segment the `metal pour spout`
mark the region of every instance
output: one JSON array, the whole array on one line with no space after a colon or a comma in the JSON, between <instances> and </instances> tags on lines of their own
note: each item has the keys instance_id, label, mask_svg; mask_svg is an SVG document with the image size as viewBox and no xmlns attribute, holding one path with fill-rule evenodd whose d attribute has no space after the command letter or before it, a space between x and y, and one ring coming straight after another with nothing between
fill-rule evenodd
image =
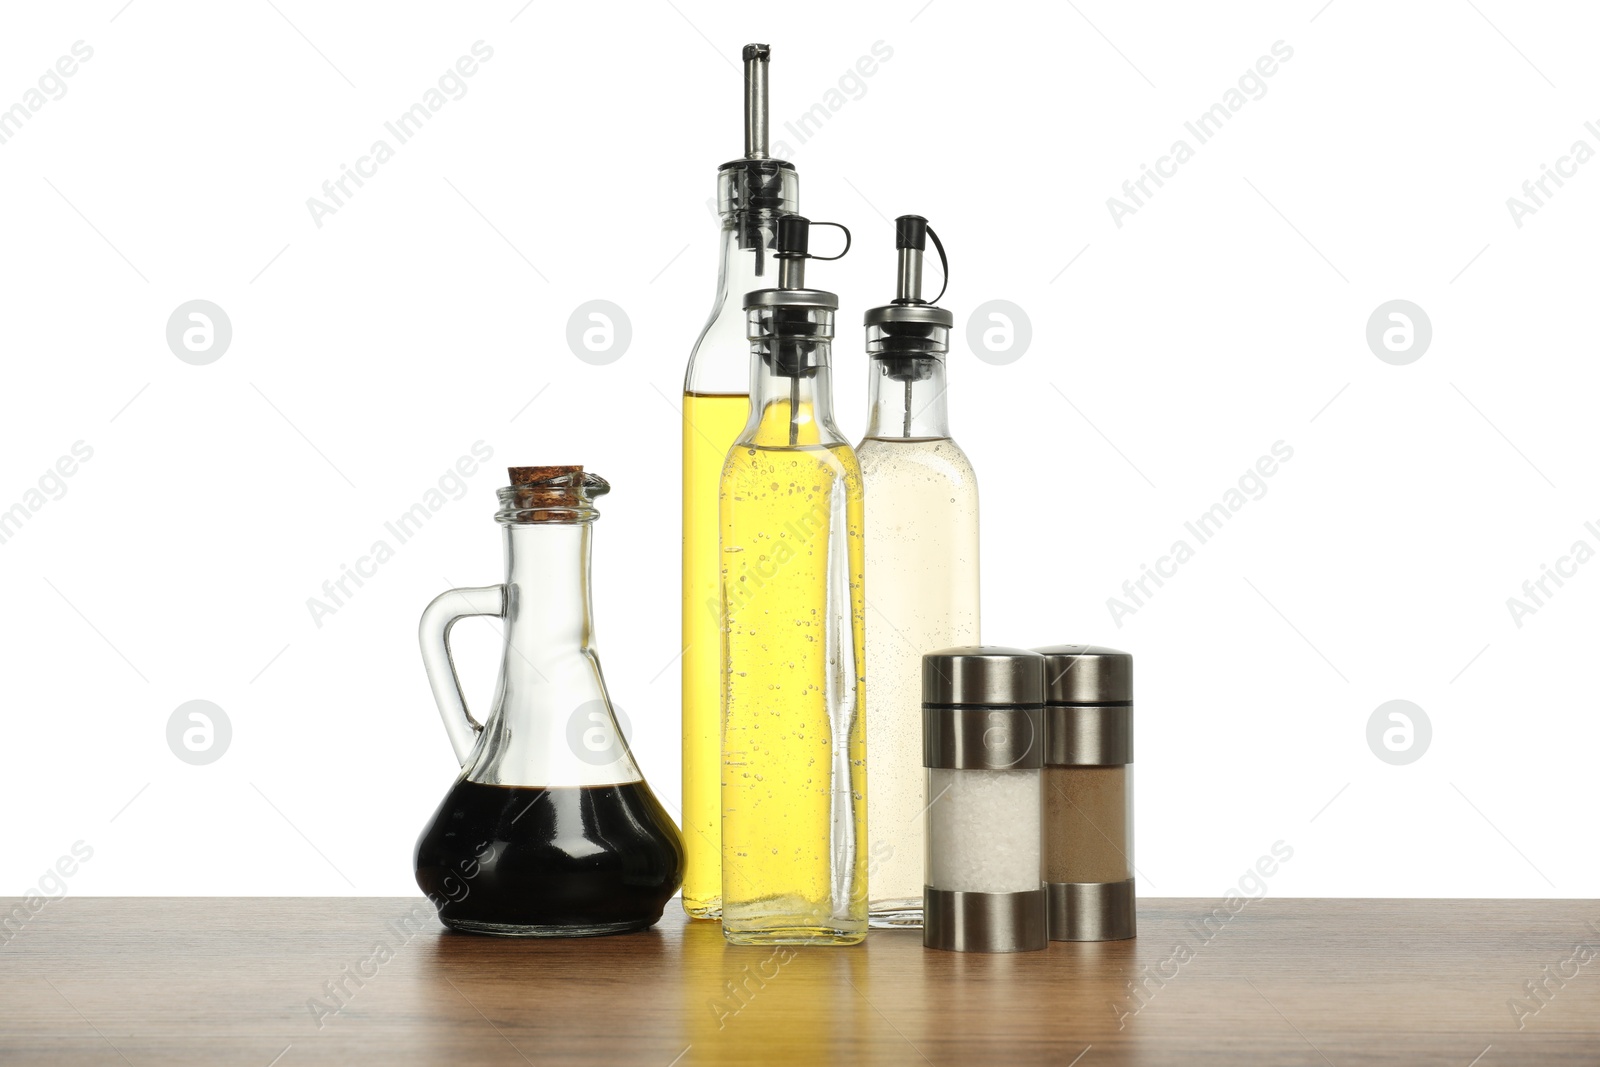
<instances>
[{"instance_id":1,"label":"metal pour spout","mask_svg":"<svg viewBox=\"0 0 1600 1067\"><path fill-rule=\"evenodd\" d=\"M815 223L792 212L778 217L774 241L779 268L779 287L748 292L745 305L752 351L773 376L789 378L789 445L797 445L799 428L800 378L814 378L820 369L827 368L838 301L836 294L805 287L806 259L839 259L849 250L851 241L849 229L838 223ZM829 257L814 256L809 250L809 232L813 225L839 228L845 236L844 251ZM761 391L753 384L752 397Z\"/></svg>"},{"instance_id":2,"label":"metal pour spout","mask_svg":"<svg viewBox=\"0 0 1600 1067\"><path fill-rule=\"evenodd\" d=\"M745 88L744 103L745 159L769 159L768 65L770 58L770 45L753 43L745 45L743 52Z\"/></svg>"},{"instance_id":3,"label":"metal pour spout","mask_svg":"<svg viewBox=\"0 0 1600 1067\"><path fill-rule=\"evenodd\" d=\"M867 329L867 351L886 378L904 385L903 436L911 437L913 383L931 378L936 363L948 350L948 336L954 317L947 310L934 306L944 294L944 286L930 301L923 296L923 278L926 248L930 239L938 253L946 285L948 281L948 263L941 241L922 215L901 215L895 220L897 260L895 297L889 304L868 310L863 322Z\"/></svg>"},{"instance_id":4,"label":"metal pour spout","mask_svg":"<svg viewBox=\"0 0 1600 1067\"><path fill-rule=\"evenodd\" d=\"M923 304L922 293L923 260L926 246L927 219L913 215L905 215L896 218L896 243L898 254L895 304Z\"/></svg>"}]
</instances>

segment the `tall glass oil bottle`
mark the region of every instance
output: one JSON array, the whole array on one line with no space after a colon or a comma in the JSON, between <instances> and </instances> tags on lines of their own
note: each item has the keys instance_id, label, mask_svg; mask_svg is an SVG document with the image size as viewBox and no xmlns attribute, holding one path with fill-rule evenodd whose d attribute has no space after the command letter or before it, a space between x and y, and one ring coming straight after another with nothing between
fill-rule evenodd
<instances>
[{"instance_id":1,"label":"tall glass oil bottle","mask_svg":"<svg viewBox=\"0 0 1600 1067\"><path fill-rule=\"evenodd\" d=\"M837 302L835 294L804 288L809 222L793 214L780 220L778 235L779 286L747 295L751 392L750 417L726 459L721 480L721 599L726 620L721 793L723 930L728 941L741 944L851 944L860 942L867 931L864 691L863 508L861 476L855 453L832 421L830 353Z\"/></svg>"},{"instance_id":2,"label":"tall glass oil bottle","mask_svg":"<svg viewBox=\"0 0 1600 1067\"><path fill-rule=\"evenodd\" d=\"M944 360L953 316L945 310L922 298L923 255L930 235L944 263L943 246L921 216L897 218L898 279L895 301L868 311L865 317L870 368L870 423L858 450L866 501L865 554L870 583L868 593L866 728L868 749L869 865L869 918L873 927L923 925L925 774L922 763L921 656L936 649L979 644L979 537L977 481L967 457L949 434Z\"/></svg>"},{"instance_id":3,"label":"tall glass oil bottle","mask_svg":"<svg viewBox=\"0 0 1600 1067\"><path fill-rule=\"evenodd\" d=\"M773 284L776 219L798 210L798 180L792 163L769 158L767 85L768 45L751 43L744 50L745 98L745 156L719 168L718 196L721 219L721 257L714 308L691 354L685 379L683 405L682 727L683 733L682 816L687 862L681 901L692 918L715 919L721 914L720 761L723 624L719 597L718 488L726 453L745 425L749 411L749 351L742 300L744 293Z\"/></svg>"}]
</instances>

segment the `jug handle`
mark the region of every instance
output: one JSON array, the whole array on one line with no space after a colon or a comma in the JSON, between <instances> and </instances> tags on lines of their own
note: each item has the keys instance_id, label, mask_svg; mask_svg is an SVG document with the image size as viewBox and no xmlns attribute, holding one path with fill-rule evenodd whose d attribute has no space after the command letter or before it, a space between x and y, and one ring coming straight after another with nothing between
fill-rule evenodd
<instances>
[{"instance_id":1,"label":"jug handle","mask_svg":"<svg viewBox=\"0 0 1600 1067\"><path fill-rule=\"evenodd\" d=\"M448 640L450 630L459 619L471 616L491 615L505 617L505 586L496 585L485 587L468 587L452 589L436 597L424 610L419 626L419 639L423 662L434 697L459 763L465 764L483 727L469 714L459 682Z\"/></svg>"}]
</instances>

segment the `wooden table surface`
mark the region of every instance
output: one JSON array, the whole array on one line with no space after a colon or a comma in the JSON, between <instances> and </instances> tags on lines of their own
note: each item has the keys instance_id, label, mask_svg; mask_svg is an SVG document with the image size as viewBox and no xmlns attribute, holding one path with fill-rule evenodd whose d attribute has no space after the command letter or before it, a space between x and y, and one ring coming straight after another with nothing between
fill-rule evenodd
<instances>
[{"instance_id":1,"label":"wooden table surface","mask_svg":"<svg viewBox=\"0 0 1600 1067\"><path fill-rule=\"evenodd\" d=\"M1260 900L1231 915L1212 900L1140 900L1138 940L1103 944L1054 944L1045 952L992 956L924 951L917 931L874 932L863 947L784 950L729 947L714 924L685 922L674 900L663 923L647 934L565 941L507 940L446 933L422 900L329 898L67 898L0 932L0 1064L28 1064L523 1064L967 1064L1388 1064L1496 1067L1516 1063L1600 1065L1600 901Z\"/></svg>"}]
</instances>

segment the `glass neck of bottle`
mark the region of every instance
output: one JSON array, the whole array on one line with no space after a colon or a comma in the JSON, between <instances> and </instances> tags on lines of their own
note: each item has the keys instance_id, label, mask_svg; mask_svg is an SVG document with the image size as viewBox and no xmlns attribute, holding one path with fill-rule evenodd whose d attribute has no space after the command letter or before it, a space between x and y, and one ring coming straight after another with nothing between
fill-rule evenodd
<instances>
[{"instance_id":1,"label":"glass neck of bottle","mask_svg":"<svg viewBox=\"0 0 1600 1067\"><path fill-rule=\"evenodd\" d=\"M685 380L685 392L709 395L745 395L749 387L744 356L750 351L745 329L744 297L748 292L776 286L778 262L775 255L777 212L762 210L741 210L724 213L721 226L721 251L716 294L709 318L694 346Z\"/></svg>"},{"instance_id":2,"label":"glass neck of bottle","mask_svg":"<svg viewBox=\"0 0 1600 1067\"><path fill-rule=\"evenodd\" d=\"M946 401L945 367L943 357L906 358L893 359L869 358L869 423L866 437L876 439L941 439L950 437Z\"/></svg>"},{"instance_id":3,"label":"glass neck of bottle","mask_svg":"<svg viewBox=\"0 0 1600 1067\"><path fill-rule=\"evenodd\" d=\"M844 439L833 420L831 370L828 364L830 342L813 342L817 364L808 374L792 377L778 373L758 354L751 359L751 413L742 442L770 447L825 446L843 443Z\"/></svg>"},{"instance_id":4,"label":"glass neck of bottle","mask_svg":"<svg viewBox=\"0 0 1600 1067\"><path fill-rule=\"evenodd\" d=\"M743 297L747 292L776 286L778 261L775 257L777 212L744 210L729 212L722 217L718 296L713 316L734 315L743 324Z\"/></svg>"},{"instance_id":5,"label":"glass neck of bottle","mask_svg":"<svg viewBox=\"0 0 1600 1067\"><path fill-rule=\"evenodd\" d=\"M498 689L479 745L466 773L474 781L533 786L613 784L641 778L624 741L617 734L595 644L590 588L591 521L506 523L505 643ZM592 737L601 738L599 746L586 744Z\"/></svg>"},{"instance_id":6,"label":"glass neck of bottle","mask_svg":"<svg viewBox=\"0 0 1600 1067\"><path fill-rule=\"evenodd\" d=\"M591 522L509 524L505 525L507 646L504 660L505 678L541 684L551 681L538 669L543 665L560 669L565 660L595 657L590 581ZM586 691L571 694L580 699L597 693Z\"/></svg>"}]
</instances>

